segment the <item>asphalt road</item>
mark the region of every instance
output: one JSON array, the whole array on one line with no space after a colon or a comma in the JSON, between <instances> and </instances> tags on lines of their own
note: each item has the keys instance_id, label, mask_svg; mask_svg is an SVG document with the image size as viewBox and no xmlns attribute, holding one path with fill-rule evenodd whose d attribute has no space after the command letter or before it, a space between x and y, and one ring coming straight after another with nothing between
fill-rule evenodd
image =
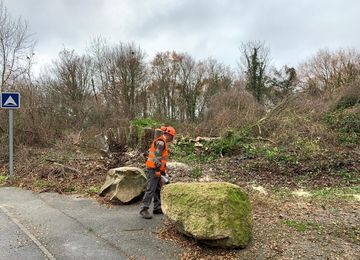
<instances>
[{"instance_id":1,"label":"asphalt road","mask_svg":"<svg viewBox=\"0 0 360 260\"><path fill-rule=\"evenodd\" d=\"M110 208L100 205L95 201L90 199L53 193L38 193L11 187L1 187L0 192L0 259L115 259L177 259L181 251L175 244L157 239L157 234L162 224L163 216L156 215L152 220L144 220L139 215L139 204L131 205L121 205Z\"/></svg>"}]
</instances>

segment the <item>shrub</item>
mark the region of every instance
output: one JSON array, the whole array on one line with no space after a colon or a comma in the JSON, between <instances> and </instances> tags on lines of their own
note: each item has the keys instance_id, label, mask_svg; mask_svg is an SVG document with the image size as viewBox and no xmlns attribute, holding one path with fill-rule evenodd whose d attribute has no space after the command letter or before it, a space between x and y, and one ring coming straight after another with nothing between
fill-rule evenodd
<instances>
[{"instance_id":1,"label":"shrub","mask_svg":"<svg viewBox=\"0 0 360 260\"><path fill-rule=\"evenodd\" d=\"M259 118L261 116L265 114L265 107L258 103L254 97L248 92L239 87L235 87L229 90L219 92L213 96L204 116L204 120L198 124L197 133L210 136L214 135L218 135L226 128L236 128L238 129L246 125L255 123Z\"/></svg>"},{"instance_id":2,"label":"shrub","mask_svg":"<svg viewBox=\"0 0 360 260\"><path fill-rule=\"evenodd\" d=\"M298 137L295 142L294 145L296 149L296 151L302 155L303 157L310 158L315 155L319 153L321 150L320 143L320 139L318 138L311 140L307 138Z\"/></svg>"},{"instance_id":3,"label":"shrub","mask_svg":"<svg viewBox=\"0 0 360 260\"><path fill-rule=\"evenodd\" d=\"M349 95L348 96L344 96L340 98L340 99L336 104L336 108L337 110L341 109L345 109L354 106L358 101L358 97Z\"/></svg>"},{"instance_id":4,"label":"shrub","mask_svg":"<svg viewBox=\"0 0 360 260\"><path fill-rule=\"evenodd\" d=\"M347 146L353 146L359 142L360 128L360 105L353 106L354 107L327 113L324 117L324 121L334 130L338 133L338 140L343 144Z\"/></svg>"},{"instance_id":5,"label":"shrub","mask_svg":"<svg viewBox=\"0 0 360 260\"><path fill-rule=\"evenodd\" d=\"M339 141L346 146L350 146L350 147L358 143L359 137L357 133L353 132L348 133L344 132L346 133L339 133Z\"/></svg>"},{"instance_id":6,"label":"shrub","mask_svg":"<svg viewBox=\"0 0 360 260\"><path fill-rule=\"evenodd\" d=\"M233 129L231 128L226 130L220 139L214 140L208 144L208 153L213 155L217 157L219 156L236 154L236 153L249 151L249 149L254 148L249 146L250 142L249 141L252 134L250 127L246 126L239 130Z\"/></svg>"},{"instance_id":7,"label":"shrub","mask_svg":"<svg viewBox=\"0 0 360 260\"><path fill-rule=\"evenodd\" d=\"M92 188L91 186L88 190L88 193L93 194L97 194L99 192L99 188L97 187L92 186Z\"/></svg>"},{"instance_id":8,"label":"shrub","mask_svg":"<svg viewBox=\"0 0 360 260\"><path fill-rule=\"evenodd\" d=\"M198 157L195 153L195 148L193 143L192 143L188 140L184 138L179 140L180 139L175 140L175 141L174 145L171 151L171 155L175 160L184 161L193 161L199 159Z\"/></svg>"},{"instance_id":9,"label":"shrub","mask_svg":"<svg viewBox=\"0 0 360 260\"><path fill-rule=\"evenodd\" d=\"M360 83L359 79L356 81L355 81L350 85L344 88L343 94L342 95L338 101L336 102L335 109L339 110L349 108L355 106L359 101L360 103Z\"/></svg>"},{"instance_id":10,"label":"shrub","mask_svg":"<svg viewBox=\"0 0 360 260\"><path fill-rule=\"evenodd\" d=\"M6 181L8 177L3 175L0 175L0 184L5 181Z\"/></svg>"},{"instance_id":11,"label":"shrub","mask_svg":"<svg viewBox=\"0 0 360 260\"><path fill-rule=\"evenodd\" d=\"M161 123L154 120L150 118L137 118L130 121L132 126L141 128L148 127L153 128L158 127L162 124Z\"/></svg>"}]
</instances>

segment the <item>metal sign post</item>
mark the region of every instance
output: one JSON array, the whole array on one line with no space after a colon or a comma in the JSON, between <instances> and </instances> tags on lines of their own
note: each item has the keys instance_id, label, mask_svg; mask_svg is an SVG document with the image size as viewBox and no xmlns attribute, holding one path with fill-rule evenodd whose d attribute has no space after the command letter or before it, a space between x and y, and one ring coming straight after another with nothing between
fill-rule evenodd
<instances>
[{"instance_id":1,"label":"metal sign post","mask_svg":"<svg viewBox=\"0 0 360 260\"><path fill-rule=\"evenodd\" d=\"M9 176L10 178L14 176L13 171L13 109L9 109L9 118L8 125L9 143Z\"/></svg>"},{"instance_id":2,"label":"metal sign post","mask_svg":"<svg viewBox=\"0 0 360 260\"><path fill-rule=\"evenodd\" d=\"M9 145L9 176L10 178L14 176L14 172L13 159L14 155L13 150L13 123L14 119L13 110L15 109L19 109L20 107L20 93L16 92L5 92L1 93L1 108L8 109L9 111L8 129Z\"/></svg>"}]
</instances>

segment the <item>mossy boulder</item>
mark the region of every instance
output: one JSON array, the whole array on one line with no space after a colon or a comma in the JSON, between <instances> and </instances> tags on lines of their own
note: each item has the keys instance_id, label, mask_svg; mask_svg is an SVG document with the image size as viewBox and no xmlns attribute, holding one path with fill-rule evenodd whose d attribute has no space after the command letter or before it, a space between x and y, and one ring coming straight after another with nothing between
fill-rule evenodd
<instances>
[{"instance_id":1,"label":"mossy boulder","mask_svg":"<svg viewBox=\"0 0 360 260\"><path fill-rule=\"evenodd\" d=\"M238 186L233 184L222 182L211 182L209 183L176 183L168 185L164 187L161 195L162 203L162 208L165 214L175 225L180 232L197 240L208 245L226 248L242 248L246 247L250 240L252 235L252 226L251 205L247 194Z\"/></svg>"},{"instance_id":2,"label":"mossy boulder","mask_svg":"<svg viewBox=\"0 0 360 260\"><path fill-rule=\"evenodd\" d=\"M101 188L99 194L104 196L108 193L111 193L111 200L115 197L124 203L128 203L135 198L140 196L146 187L146 176L143 170L139 168L135 167L121 167L117 168L111 169L108 172L105 183Z\"/></svg>"}]
</instances>

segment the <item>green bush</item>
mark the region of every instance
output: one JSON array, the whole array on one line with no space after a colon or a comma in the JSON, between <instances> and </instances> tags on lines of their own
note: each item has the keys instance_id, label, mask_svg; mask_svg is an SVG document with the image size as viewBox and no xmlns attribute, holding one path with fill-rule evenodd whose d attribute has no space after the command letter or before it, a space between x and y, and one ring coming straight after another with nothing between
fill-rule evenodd
<instances>
[{"instance_id":1,"label":"green bush","mask_svg":"<svg viewBox=\"0 0 360 260\"><path fill-rule=\"evenodd\" d=\"M337 117L336 119L336 114L334 113L329 112L325 114L324 119L325 123L331 126L334 126L336 123Z\"/></svg>"},{"instance_id":2,"label":"green bush","mask_svg":"<svg viewBox=\"0 0 360 260\"><path fill-rule=\"evenodd\" d=\"M135 127L142 127L140 128L148 127L153 128L160 127L161 123L154 120L150 118L137 118L130 121L131 125Z\"/></svg>"},{"instance_id":3,"label":"green bush","mask_svg":"<svg viewBox=\"0 0 360 260\"><path fill-rule=\"evenodd\" d=\"M353 171L343 170L341 170L336 173L336 174L346 181L351 183L355 183L359 184L360 182L360 174Z\"/></svg>"},{"instance_id":4,"label":"green bush","mask_svg":"<svg viewBox=\"0 0 360 260\"><path fill-rule=\"evenodd\" d=\"M346 132L342 132L338 134L340 142L346 146L350 146L351 147L355 145L359 142L359 137L357 133L353 132L348 133Z\"/></svg>"},{"instance_id":5,"label":"green bush","mask_svg":"<svg viewBox=\"0 0 360 260\"><path fill-rule=\"evenodd\" d=\"M252 135L251 128L247 126L238 131L234 129L227 129L220 139L214 140L208 144L208 149L209 153L217 157L225 155L230 155L235 154L241 152L245 152L256 153L256 148L253 146L249 146L250 142L251 144L249 137L253 136Z\"/></svg>"},{"instance_id":6,"label":"green bush","mask_svg":"<svg viewBox=\"0 0 360 260\"><path fill-rule=\"evenodd\" d=\"M171 157L176 160L179 161L194 161L198 160L198 156L195 153L195 149L194 144L187 141L176 141L174 144L173 148L171 150Z\"/></svg>"},{"instance_id":7,"label":"green bush","mask_svg":"<svg viewBox=\"0 0 360 260\"><path fill-rule=\"evenodd\" d=\"M255 157L261 154L262 154L263 150L264 147L260 148L255 145L255 144L250 143L246 143L244 144L243 145L243 152L249 157Z\"/></svg>"},{"instance_id":8,"label":"green bush","mask_svg":"<svg viewBox=\"0 0 360 260\"><path fill-rule=\"evenodd\" d=\"M278 147L275 147L268 149L264 151L265 155L266 158L270 161L275 161L279 156L279 151Z\"/></svg>"},{"instance_id":9,"label":"green bush","mask_svg":"<svg viewBox=\"0 0 360 260\"><path fill-rule=\"evenodd\" d=\"M312 140L306 137L297 137L293 143L292 144L295 150L295 153L299 155L300 158L307 159L312 158L320 153L321 151L320 143L320 139L316 138Z\"/></svg>"},{"instance_id":10,"label":"green bush","mask_svg":"<svg viewBox=\"0 0 360 260\"><path fill-rule=\"evenodd\" d=\"M127 143L132 143L133 146L135 144L138 145L140 140L143 138L144 134L144 128L152 128L150 129L159 128L161 125L161 123L154 120L150 118L137 118L130 121L131 128L132 127L134 130L135 135L132 135L127 138L132 139L127 141L129 142Z\"/></svg>"},{"instance_id":11,"label":"green bush","mask_svg":"<svg viewBox=\"0 0 360 260\"><path fill-rule=\"evenodd\" d=\"M351 132L360 133L360 111L357 112L359 113L349 114L345 115L342 119L341 117L338 124L339 126L339 127L342 132L346 132L350 133Z\"/></svg>"},{"instance_id":12,"label":"green bush","mask_svg":"<svg viewBox=\"0 0 360 260\"><path fill-rule=\"evenodd\" d=\"M95 194L99 192L99 188L97 187L91 186L93 187L91 187L86 191L91 194Z\"/></svg>"},{"instance_id":13,"label":"green bush","mask_svg":"<svg viewBox=\"0 0 360 260\"><path fill-rule=\"evenodd\" d=\"M339 101L336 104L336 108L337 110L344 109L355 106L359 101L359 98L357 96L351 95L348 95L341 97Z\"/></svg>"},{"instance_id":14,"label":"green bush","mask_svg":"<svg viewBox=\"0 0 360 260\"><path fill-rule=\"evenodd\" d=\"M327 113L324 117L324 121L334 130L338 133L338 138L341 143L347 146L351 146L355 145L359 143L360 129L360 104L351 108L336 111Z\"/></svg>"},{"instance_id":15,"label":"green bush","mask_svg":"<svg viewBox=\"0 0 360 260\"><path fill-rule=\"evenodd\" d=\"M6 181L8 177L6 176L0 175L0 184L5 181Z\"/></svg>"},{"instance_id":16,"label":"green bush","mask_svg":"<svg viewBox=\"0 0 360 260\"><path fill-rule=\"evenodd\" d=\"M214 141L210 144L209 148L211 152L212 153L218 156L229 154L241 148L241 143L239 134L234 130L230 129L219 139Z\"/></svg>"},{"instance_id":17,"label":"green bush","mask_svg":"<svg viewBox=\"0 0 360 260\"><path fill-rule=\"evenodd\" d=\"M215 139L208 141L201 141L202 147L197 149L194 144L190 139L175 140L174 146L172 150L172 155L176 160L189 161L193 161L208 162L225 155L230 155L238 153L253 154L257 154L257 148L251 144L251 142L245 138L249 135L247 127L239 131L232 129L228 129L219 139Z\"/></svg>"}]
</instances>

